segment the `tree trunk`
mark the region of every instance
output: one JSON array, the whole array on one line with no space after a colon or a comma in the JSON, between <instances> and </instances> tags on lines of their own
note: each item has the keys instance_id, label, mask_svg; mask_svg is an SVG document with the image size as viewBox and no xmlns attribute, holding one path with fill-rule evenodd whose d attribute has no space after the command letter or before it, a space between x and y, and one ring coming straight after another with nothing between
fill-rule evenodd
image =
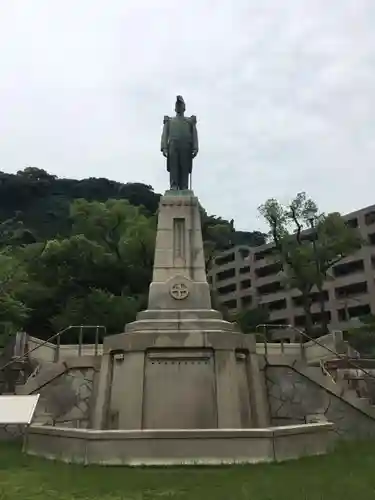
<instances>
[{"instance_id":1,"label":"tree trunk","mask_svg":"<svg viewBox=\"0 0 375 500\"><path fill-rule=\"evenodd\" d=\"M322 286L319 286L318 289L319 294L320 314L320 321L322 328L322 335L328 333L328 321L326 316L324 292Z\"/></svg>"},{"instance_id":2,"label":"tree trunk","mask_svg":"<svg viewBox=\"0 0 375 500\"><path fill-rule=\"evenodd\" d=\"M318 278L316 285L318 290L319 303L320 309L320 322L322 331L321 334L323 335L327 333L328 333L328 321L326 316L325 303L324 288L323 290L324 281L326 277L326 273L321 273L321 274Z\"/></svg>"},{"instance_id":3,"label":"tree trunk","mask_svg":"<svg viewBox=\"0 0 375 500\"><path fill-rule=\"evenodd\" d=\"M307 335L311 337L313 334L313 324L311 311L311 307L312 303L310 297L309 299L308 294L304 293L303 296L303 307L305 315L305 331Z\"/></svg>"}]
</instances>

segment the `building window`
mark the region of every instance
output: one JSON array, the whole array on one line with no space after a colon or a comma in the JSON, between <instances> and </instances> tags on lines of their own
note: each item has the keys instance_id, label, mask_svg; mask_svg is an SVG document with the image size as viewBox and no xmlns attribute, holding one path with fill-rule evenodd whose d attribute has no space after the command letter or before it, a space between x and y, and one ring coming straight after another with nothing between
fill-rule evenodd
<instances>
[{"instance_id":1,"label":"building window","mask_svg":"<svg viewBox=\"0 0 375 500\"><path fill-rule=\"evenodd\" d=\"M231 299L233 300L226 301L222 303L223 306L230 310L231 309L236 309L237 307L237 301L235 299Z\"/></svg>"},{"instance_id":2,"label":"building window","mask_svg":"<svg viewBox=\"0 0 375 500\"><path fill-rule=\"evenodd\" d=\"M337 310L338 314L338 320L341 322L347 321L349 317L349 315L347 309L344 308Z\"/></svg>"},{"instance_id":3,"label":"building window","mask_svg":"<svg viewBox=\"0 0 375 500\"><path fill-rule=\"evenodd\" d=\"M276 281L268 284L263 285L257 288L257 292L261 295L266 295L274 293L276 293L283 290L284 289L280 281Z\"/></svg>"},{"instance_id":4,"label":"building window","mask_svg":"<svg viewBox=\"0 0 375 500\"><path fill-rule=\"evenodd\" d=\"M303 297L304 296L300 295L292 298L293 304L296 307L301 307L303 304ZM320 292L314 292L310 294L310 297L313 303L321 301ZM329 300L329 296L328 291L324 290L322 294L324 301L328 301Z\"/></svg>"},{"instance_id":5,"label":"building window","mask_svg":"<svg viewBox=\"0 0 375 500\"><path fill-rule=\"evenodd\" d=\"M339 277L344 276L358 272L363 272L364 270L364 264L363 260L355 260L357 261L352 261L347 263L339 264L335 265L332 269L333 270L333 274L335 277Z\"/></svg>"},{"instance_id":6,"label":"building window","mask_svg":"<svg viewBox=\"0 0 375 500\"><path fill-rule=\"evenodd\" d=\"M246 308L252 304L252 296L250 295L248 295L241 298L241 306L242 308Z\"/></svg>"},{"instance_id":7,"label":"building window","mask_svg":"<svg viewBox=\"0 0 375 500\"><path fill-rule=\"evenodd\" d=\"M372 233L368 235L368 240L370 245L375 245L375 233Z\"/></svg>"},{"instance_id":8,"label":"building window","mask_svg":"<svg viewBox=\"0 0 375 500\"><path fill-rule=\"evenodd\" d=\"M352 218L354 219L350 219L346 220L345 225L346 223L347 227L353 228L357 228L358 226L358 219L356 218Z\"/></svg>"},{"instance_id":9,"label":"building window","mask_svg":"<svg viewBox=\"0 0 375 500\"><path fill-rule=\"evenodd\" d=\"M348 285L340 287L335 288L335 295L337 299L342 299L349 298L354 296L361 295L367 293L367 282L365 281L363 282L355 283Z\"/></svg>"},{"instance_id":10,"label":"building window","mask_svg":"<svg viewBox=\"0 0 375 500\"><path fill-rule=\"evenodd\" d=\"M286 299L280 299L280 300L269 302L266 304L265 304L269 311L283 310L286 309L287 306Z\"/></svg>"},{"instance_id":11,"label":"building window","mask_svg":"<svg viewBox=\"0 0 375 500\"><path fill-rule=\"evenodd\" d=\"M246 274L250 272L250 266L246 266L241 268L240 267L239 272L241 274Z\"/></svg>"},{"instance_id":12,"label":"building window","mask_svg":"<svg viewBox=\"0 0 375 500\"><path fill-rule=\"evenodd\" d=\"M216 278L217 281L221 281L227 279L234 278L235 276L235 269L233 268L234 269L230 269L217 273Z\"/></svg>"},{"instance_id":13,"label":"building window","mask_svg":"<svg viewBox=\"0 0 375 500\"><path fill-rule=\"evenodd\" d=\"M262 267L255 270L256 276L259 278L268 276L275 275L281 271L282 269L282 264L278 262Z\"/></svg>"},{"instance_id":14,"label":"building window","mask_svg":"<svg viewBox=\"0 0 375 500\"><path fill-rule=\"evenodd\" d=\"M304 327L306 322L306 318L305 315L299 315L294 318L294 325L297 327Z\"/></svg>"},{"instance_id":15,"label":"building window","mask_svg":"<svg viewBox=\"0 0 375 500\"><path fill-rule=\"evenodd\" d=\"M229 293L232 293L236 291L236 284L234 283L221 287L217 288L217 291L219 295L225 295Z\"/></svg>"},{"instance_id":16,"label":"building window","mask_svg":"<svg viewBox=\"0 0 375 500\"><path fill-rule=\"evenodd\" d=\"M311 315L313 323L320 323L322 318L322 314L320 313L315 313ZM324 318L326 322L329 322L331 319L331 312L329 311L325 311L324 314Z\"/></svg>"},{"instance_id":17,"label":"building window","mask_svg":"<svg viewBox=\"0 0 375 500\"><path fill-rule=\"evenodd\" d=\"M240 248L239 251L239 253L242 259L245 259L249 257L250 253L250 249L242 248Z\"/></svg>"},{"instance_id":18,"label":"building window","mask_svg":"<svg viewBox=\"0 0 375 500\"><path fill-rule=\"evenodd\" d=\"M264 258L272 256L275 252L275 248L271 247L262 251L256 252L254 255L254 257L256 261L263 260Z\"/></svg>"},{"instance_id":19,"label":"building window","mask_svg":"<svg viewBox=\"0 0 375 500\"><path fill-rule=\"evenodd\" d=\"M227 264L234 261L235 259L235 255L234 253L230 253L230 254L219 257L216 257L214 263L215 261L215 265L220 266Z\"/></svg>"},{"instance_id":20,"label":"building window","mask_svg":"<svg viewBox=\"0 0 375 500\"><path fill-rule=\"evenodd\" d=\"M347 321L354 318L360 318L368 315L371 314L371 310L370 305L366 304L365 305L361 305L357 306L349 307L342 308L338 310L338 317L339 321Z\"/></svg>"},{"instance_id":21,"label":"building window","mask_svg":"<svg viewBox=\"0 0 375 500\"><path fill-rule=\"evenodd\" d=\"M251 281L252 280L249 279L241 281L240 286L241 290L246 289L251 287Z\"/></svg>"},{"instance_id":22,"label":"building window","mask_svg":"<svg viewBox=\"0 0 375 500\"><path fill-rule=\"evenodd\" d=\"M375 211L371 211L365 214L365 223L366 225L370 225L374 223L375 223Z\"/></svg>"}]
</instances>

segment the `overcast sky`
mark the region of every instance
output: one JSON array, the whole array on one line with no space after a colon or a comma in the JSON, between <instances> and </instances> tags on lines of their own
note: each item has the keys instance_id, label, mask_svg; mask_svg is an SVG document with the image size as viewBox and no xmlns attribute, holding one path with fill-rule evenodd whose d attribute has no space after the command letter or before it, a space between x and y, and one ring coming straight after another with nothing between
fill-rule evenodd
<instances>
[{"instance_id":1,"label":"overcast sky","mask_svg":"<svg viewBox=\"0 0 375 500\"><path fill-rule=\"evenodd\" d=\"M159 150L163 115L172 114L176 95L182 93L187 105L187 114L197 114L200 152L194 164L193 179L194 190L209 213L235 220L236 229L265 229L256 208L270 196L286 201L302 189L316 200L322 210L347 212L375 202L375 0L190 0L184 3L166 0L0 0L0 170L13 173L29 164L66 178L105 177L123 182L137 181L151 184L158 193L169 187L165 164Z\"/></svg>"}]
</instances>

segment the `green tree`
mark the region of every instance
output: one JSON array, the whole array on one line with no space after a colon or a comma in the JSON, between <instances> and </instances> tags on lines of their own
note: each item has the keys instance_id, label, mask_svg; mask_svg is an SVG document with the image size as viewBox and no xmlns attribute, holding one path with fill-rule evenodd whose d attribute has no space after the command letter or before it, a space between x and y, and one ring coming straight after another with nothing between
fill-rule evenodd
<instances>
[{"instance_id":1,"label":"green tree","mask_svg":"<svg viewBox=\"0 0 375 500\"><path fill-rule=\"evenodd\" d=\"M27 307L22 301L17 298L17 292L25 281L26 277L23 265L20 261L13 256L9 248L4 248L0 253L0 345L4 345L4 336L10 334L14 333L23 326L29 312Z\"/></svg>"},{"instance_id":2,"label":"green tree","mask_svg":"<svg viewBox=\"0 0 375 500\"><path fill-rule=\"evenodd\" d=\"M324 214L319 212L316 203L303 192L298 194L289 204L283 205L275 199L270 199L258 208L264 217L270 229L270 236L275 248L275 258L281 262L285 277L285 285L290 289L296 288L301 292L306 321L306 332L312 335L325 333L327 329L327 320L325 312L324 283L329 277L329 270L342 259L356 251L361 246L362 241L357 231L349 227L339 213ZM314 287L318 290L319 295L321 328L316 332L311 312Z\"/></svg>"},{"instance_id":3,"label":"green tree","mask_svg":"<svg viewBox=\"0 0 375 500\"><path fill-rule=\"evenodd\" d=\"M104 203L76 200L71 207L72 235L66 238L49 240L43 247L37 260L29 257L40 248L40 244L29 245L23 249L29 281L21 291L22 298L31 310L27 326L29 331L40 337L48 337L55 328L65 328L73 323L84 324L103 324L110 333L118 333L124 327L124 323L135 319L136 312L146 304L146 293L151 277L155 235L155 218L145 216L143 208L131 206L126 200L110 200Z\"/></svg>"},{"instance_id":4,"label":"green tree","mask_svg":"<svg viewBox=\"0 0 375 500\"><path fill-rule=\"evenodd\" d=\"M127 323L134 320L137 313L140 307L139 301L136 297L123 295L117 296L107 291L96 289L91 289L85 295L81 295L69 297L63 307L51 321L52 325L56 331L60 331L71 325L98 325L105 326L107 331L112 333L121 332ZM85 330L84 340L86 344L94 341L94 329L91 331ZM63 337L66 342L77 342L77 332L73 331ZM100 334L104 333L100 330Z\"/></svg>"},{"instance_id":5,"label":"green tree","mask_svg":"<svg viewBox=\"0 0 375 500\"><path fill-rule=\"evenodd\" d=\"M353 348L359 352L363 357L375 358L375 316L370 314L361 318L360 319L361 324L350 329L345 333L345 338Z\"/></svg>"},{"instance_id":6,"label":"green tree","mask_svg":"<svg viewBox=\"0 0 375 500\"><path fill-rule=\"evenodd\" d=\"M255 333L258 326L262 324L267 324L269 321L269 312L267 308L262 306L244 310L239 312L234 318L243 333Z\"/></svg>"},{"instance_id":7,"label":"green tree","mask_svg":"<svg viewBox=\"0 0 375 500\"><path fill-rule=\"evenodd\" d=\"M13 220L17 224L22 221L24 229L30 231L37 241L70 235L70 205L74 200L83 198L89 201L96 201L105 202L110 199L125 199L135 206L144 206L149 214L154 214L158 206L160 195L154 192L151 186L140 183L128 183L124 184L101 178L93 178L80 180L70 179L60 179L41 169L33 167L28 167L16 174L10 174L0 171L0 222Z\"/></svg>"}]
</instances>

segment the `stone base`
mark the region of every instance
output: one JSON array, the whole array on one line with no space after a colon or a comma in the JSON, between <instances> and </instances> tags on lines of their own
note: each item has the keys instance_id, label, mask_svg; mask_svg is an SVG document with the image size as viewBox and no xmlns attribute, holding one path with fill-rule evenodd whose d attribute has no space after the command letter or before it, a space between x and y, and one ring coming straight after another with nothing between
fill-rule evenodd
<instances>
[{"instance_id":1,"label":"stone base","mask_svg":"<svg viewBox=\"0 0 375 500\"><path fill-rule=\"evenodd\" d=\"M159 332L165 331L167 333L175 332L178 334L182 332L235 332L235 328L234 324L222 319L222 315L217 311L210 309L196 309L176 310L172 309L156 310L152 310L148 309L137 314L137 320L131 323L127 324L125 329L126 333Z\"/></svg>"},{"instance_id":2,"label":"stone base","mask_svg":"<svg viewBox=\"0 0 375 500\"><path fill-rule=\"evenodd\" d=\"M206 310L204 319L196 317L202 315L196 311L163 311L160 319L140 319L129 325L126 333L105 338L100 376L93 420L95 429L119 429L130 430L153 429L210 429L262 427L267 425L265 392L262 386L254 336L234 332L232 324L225 321L214 311ZM145 311L139 316L145 318L153 315L153 311Z\"/></svg>"},{"instance_id":3,"label":"stone base","mask_svg":"<svg viewBox=\"0 0 375 500\"><path fill-rule=\"evenodd\" d=\"M168 465L212 465L268 462L295 459L308 455L319 455L327 453L330 449L334 439L333 424L329 423L310 424L259 429L228 430L196 430L192 431L174 430L130 431L98 431L79 429L70 429L42 426L30 426L24 448L25 453L51 459L56 459L71 463L111 465L143 466Z\"/></svg>"},{"instance_id":4,"label":"stone base","mask_svg":"<svg viewBox=\"0 0 375 500\"><path fill-rule=\"evenodd\" d=\"M205 306L208 310L211 306L211 298L209 285L206 280L201 282L194 281L182 275L177 274L165 282L151 282L149 289L149 306L156 310L175 309L175 310L198 309Z\"/></svg>"}]
</instances>

